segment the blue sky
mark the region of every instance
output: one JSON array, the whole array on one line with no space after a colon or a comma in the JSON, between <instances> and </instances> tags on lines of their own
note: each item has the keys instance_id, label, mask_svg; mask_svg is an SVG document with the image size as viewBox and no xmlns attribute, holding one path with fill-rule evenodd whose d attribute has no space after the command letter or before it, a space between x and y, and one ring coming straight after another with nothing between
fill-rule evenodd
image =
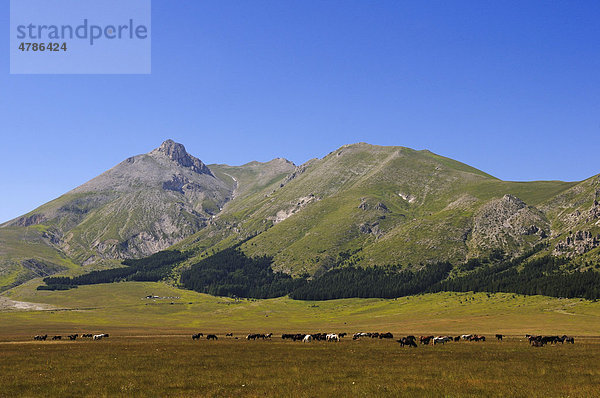
<instances>
[{"instance_id":1,"label":"blue sky","mask_svg":"<svg viewBox=\"0 0 600 398\"><path fill-rule=\"evenodd\" d=\"M598 158L600 147L600 7L599 1L240 1L180 1L152 0L152 75L9 75L9 36L0 42L0 52L4 53L0 83L1 181L0 222L18 216L96 176L131 155L148 152L169 137L185 145L189 152L208 163L242 164L252 160L264 161L283 156L299 164L313 157L321 157L343 144L361 142L426 149L459 160L505 180L580 180L600 173ZM8 26L10 13L7 1L0 10L0 26Z\"/></svg>"}]
</instances>

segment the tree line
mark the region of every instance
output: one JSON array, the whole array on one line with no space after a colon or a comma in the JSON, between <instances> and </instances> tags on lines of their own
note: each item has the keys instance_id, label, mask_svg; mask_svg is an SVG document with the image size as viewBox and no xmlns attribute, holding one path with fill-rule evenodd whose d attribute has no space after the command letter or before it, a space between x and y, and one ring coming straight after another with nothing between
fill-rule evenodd
<instances>
[{"instance_id":1,"label":"tree line","mask_svg":"<svg viewBox=\"0 0 600 398\"><path fill-rule=\"evenodd\" d=\"M293 278L289 275L281 272L274 272L272 268L273 258L265 256L251 258L246 255L236 246L221 251L192 265L190 269L183 272L180 279L181 285L187 289L218 296L230 296L256 298L270 298L284 296L305 284L306 280L302 278Z\"/></svg>"},{"instance_id":2,"label":"tree line","mask_svg":"<svg viewBox=\"0 0 600 398\"><path fill-rule=\"evenodd\" d=\"M445 262L425 266L418 271L404 270L398 271L399 267L378 267L362 268L353 266L341 268L335 268L327 272L320 277L315 279L291 292L290 297L299 300L326 300L344 298L393 298L421 293L425 291L431 286L447 277L452 268L451 263Z\"/></svg>"},{"instance_id":3,"label":"tree line","mask_svg":"<svg viewBox=\"0 0 600 398\"><path fill-rule=\"evenodd\" d=\"M184 253L177 250L160 251L146 258L138 259L128 259L121 262L125 267L92 272L76 277L47 277L42 280L47 284L38 287L37 290L67 290L82 285L87 285L125 281L158 281L168 277L174 265L188 258L189 253Z\"/></svg>"},{"instance_id":4,"label":"tree line","mask_svg":"<svg viewBox=\"0 0 600 398\"><path fill-rule=\"evenodd\" d=\"M485 267L481 267L472 272L462 276L448 279L434 284L428 291L432 292L449 291L499 292L514 293L528 295L543 295L557 297L595 299L600 298L600 273L592 270L581 271L577 270L568 270L568 259L555 257L549 255L526 261L511 260Z\"/></svg>"}]
</instances>

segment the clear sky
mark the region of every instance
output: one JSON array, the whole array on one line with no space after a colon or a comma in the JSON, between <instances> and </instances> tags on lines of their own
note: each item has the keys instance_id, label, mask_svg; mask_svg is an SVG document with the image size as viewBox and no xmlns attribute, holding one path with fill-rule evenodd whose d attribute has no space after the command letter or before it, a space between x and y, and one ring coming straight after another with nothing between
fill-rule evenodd
<instances>
[{"instance_id":1,"label":"clear sky","mask_svg":"<svg viewBox=\"0 0 600 398\"><path fill-rule=\"evenodd\" d=\"M209 163L241 164L254 160L265 161L282 156L299 164L313 157L321 157L344 144L359 142L426 149L459 160L505 180L580 180L600 173L600 1L323 1L184 1L152 0L152 74L135 76L9 75L9 36L1 41L0 105L1 159L0 221L11 219L87 181L131 155L148 152L169 137L184 144L190 153ZM7 1L0 10L0 26L8 26L10 13Z\"/></svg>"}]
</instances>

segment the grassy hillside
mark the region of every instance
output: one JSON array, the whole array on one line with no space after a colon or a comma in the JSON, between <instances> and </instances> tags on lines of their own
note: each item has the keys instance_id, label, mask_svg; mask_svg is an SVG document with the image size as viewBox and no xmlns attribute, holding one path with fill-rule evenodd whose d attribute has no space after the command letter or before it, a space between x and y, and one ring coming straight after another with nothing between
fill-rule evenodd
<instances>
[{"instance_id":1,"label":"grassy hillside","mask_svg":"<svg viewBox=\"0 0 600 398\"><path fill-rule=\"evenodd\" d=\"M285 179L257 189L253 186L252 194L239 196L227 206L210 227L184 242L180 247L193 247L206 256L206 250L218 250L242 239L256 235L241 247L248 254L274 256L274 268L296 275L324 271L336 263L340 254L351 253L353 262L363 265L416 264L446 260L461 262L468 258L484 255L497 247L511 254L519 253L540 242L542 233L550 234L550 220L537 207L576 184L556 181L528 182L504 182L465 164L430 153L401 147L381 147L361 143L342 147L323 158L313 160L299 167ZM523 208L507 206L502 200L506 195L511 195L524 202ZM538 234L527 234L522 232L533 225L540 230ZM486 221L491 213L496 219L493 225ZM495 225L509 224L499 231ZM244 181L239 181L239 189L243 191Z\"/></svg>"},{"instance_id":2,"label":"grassy hillside","mask_svg":"<svg viewBox=\"0 0 600 398\"><path fill-rule=\"evenodd\" d=\"M33 278L52 274L61 271L77 270L79 266L74 263L59 250L51 246L44 237L45 227L38 225L23 228L17 227L0 228L0 291L4 290Z\"/></svg>"}]
</instances>

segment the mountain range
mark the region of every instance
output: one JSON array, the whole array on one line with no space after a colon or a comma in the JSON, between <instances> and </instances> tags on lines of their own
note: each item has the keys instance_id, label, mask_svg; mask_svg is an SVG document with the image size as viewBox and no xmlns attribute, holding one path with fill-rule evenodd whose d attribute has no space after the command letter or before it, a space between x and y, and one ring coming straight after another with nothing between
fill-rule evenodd
<instances>
[{"instance_id":1,"label":"mountain range","mask_svg":"<svg viewBox=\"0 0 600 398\"><path fill-rule=\"evenodd\" d=\"M99 269L118 267L123 259L144 257L168 248L186 250L194 254L186 264L236 245L249 257L268 256L273 258L272 269L294 276L318 276L335 266L356 265L361 267L398 265L409 269L446 260L456 264L498 253L508 257L515 257L535 247L544 247L541 253L568 258L582 270L600 258L600 174L579 182L546 181L520 182L503 181L465 164L424 150L419 151L403 147L385 147L361 143L343 146L320 159L313 159L299 166L280 158L263 163L253 162L240 166L219 164L207 165L187 152L182 144L168 140L149 153L130 157L92 180L22 216L0 225L0 291L34 278L60 273L75 275Z\"/></svg>"}]
</instances>

